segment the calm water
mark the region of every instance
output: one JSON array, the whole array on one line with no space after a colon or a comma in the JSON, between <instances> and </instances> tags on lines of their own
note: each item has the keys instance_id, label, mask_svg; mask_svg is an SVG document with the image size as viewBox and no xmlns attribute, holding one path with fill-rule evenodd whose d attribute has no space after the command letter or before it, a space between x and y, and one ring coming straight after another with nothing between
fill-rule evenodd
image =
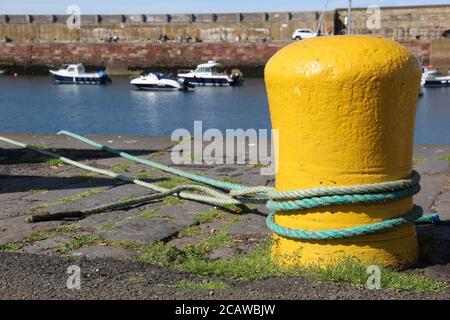
<instances>
[{"instance_id":1,"label":"calm water","mask_svg":"<svg viewBox=\"0 0 450 320\"><path fill-rule=\"evenodd\" d=\"M236 88L197 88L192 92L155 92L139 91L130 86L128 77L114 77L112 86L54 85L49 77L0 77L0 131L44 133L55 133L62 129L70 130L78 133L156 135L170 135L176 128L186 128L192 132L194 120L203 120L203 128L217 128L223 131L227 128L270 128L270 121L266 94L263 79L247 79L244 86ZM415 142L427 144L450 144L450 88L425 89L425 95L419 99Z\"/></svg>"}]
</instances>

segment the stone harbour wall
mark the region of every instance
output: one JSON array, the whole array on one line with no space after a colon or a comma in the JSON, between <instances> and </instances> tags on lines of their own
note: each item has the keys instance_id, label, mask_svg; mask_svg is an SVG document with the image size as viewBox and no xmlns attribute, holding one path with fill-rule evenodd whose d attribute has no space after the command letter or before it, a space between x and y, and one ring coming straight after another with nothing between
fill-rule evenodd
<instances>
[{"instance_id":1,"label":"stone harbour wall","mask_svg":"<svg viewBox=\"0 0 450 320\"><path fill-rule=\"evenodd\" d=\"M290 37L296 28L309 28L315 30L320 20L321 12L280 12L272 13L188 14L167 14L151 15L147 14L125 15L82 15L80 29L70 29L66 24L70 16L66 15L12 15L0 14L0 66L26 73L46 73L51 65L55 67L63 63L81 62L88 66L97 67L106 67L111 73L126 73L131 70L158 69L176 70L177 68L192 67L199 63L214 59L221 61L227 67L237 67L251 75L261 76L263 68L268 59L278 50L292 41ZM379 30L367 29L367 19L371 13L365 8L354 8L352 19L353 34L370 34L379 35L398 41L409 49L425 64L432 64L445 69L450 67L450 5L391 7L381 8L381 25ZM345 18L347 14L347 9L337 9L324 13L322 29L323 34L346 34ZM162 43L157 39L162 35L167 35L170 40ZM449 38L445 38L447 29ZM187 42L188 36L193 41Z\"/></svg>"},{"instance_id":2,"label":"stone harbour wall","mask_svg":"<svg viewBox=\"0 0 450 320\"><path fill-rule=\"evenodd\" d=\"M270 57L288 43L276 43L172 43L152 44L92 43L82 44L76 43L36 43L32 44L22 43L0 43L0 65L24 73L46 73L50 67L56 67L64 63L74 63L81 62L87 66L107 68L111 73L127 73L127 71L160 68L166 70L176 70L177 68L194 67L198 64L213 59L220 61L225 68L239 67L246 75L261 76L264 65Z\"/></svg>"},{"instance_id":3,"label":"stone harbour wall","mask_svg":"<svg viewBox=\"0 0 450 320\"><path fill-rule=\"evenodd\" d=\"M116 37L122 42L157 42L160 35L165 35L174 40L183 37L197 38L203 42L276 41L282 41L289 40L295 28L308 28L316 30L321 16L321 12L281 12L279 13L241 13L219 14L183 14L149 15L145 14L133 15L81 15L80 29L68 29L67 22L77 21L72 17L67 15L49 15L45 16L21 15L0 15L0 39L2 40L6 38L14 42L105 42L111 37ZM334 26L334 12L325 12L322 28L324 32L332 33Z\"/></svg>"},{"instance_id":4,"label":"stone harbour wall","mask_svg":"<svg viewBox=\"0 0 450 320\"><path fill-rule=\"evenodd\" d=\"M262 76L264 67L269 58L279 50L291 42L270 42L266 43L150 43L146 44L102 43L0 43L0 66L23 73L47 73L49 68L55 68L64 63L76 63L80 62L88 66L99 68L107 68L110 73L125 74L134 70L160 69L174 71L180 68L191 68L202 62L214 59L219 61L227 68L237 67L248 76ZM430 64L430 48L434 42L413 40L399 42L426 64ZM441 56L439 61L446 61L447 55Z\"/></svg>"},{"instance_id":5,"label":"stone harbour wall","mask_svg":"<svg viewBox=\"0 0 450 320\"><path fill-rule=\"evenodd\" d=\"M380 7L380 29L374 29L368 28L368 19L374 13L366 8L354 8L352 11L352 33L359 34L371 34L378 35L399 40L410 40L414 39L419 40L435 40L443 38L446 31L450 31L450 4L445 5L415 6L391 7ZM336 33L345 33L345 23L347 15L347 9L336 9L335 30ZM448 36L450 39L450 32Z\"/></svg>"}]
</instances>

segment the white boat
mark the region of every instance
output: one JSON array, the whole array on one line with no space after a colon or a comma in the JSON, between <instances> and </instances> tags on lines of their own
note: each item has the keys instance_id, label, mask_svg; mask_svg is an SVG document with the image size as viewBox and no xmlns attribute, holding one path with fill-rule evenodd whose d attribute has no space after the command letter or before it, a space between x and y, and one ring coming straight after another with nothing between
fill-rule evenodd
<instances>
[{"instance_id":1,"label":"white boat","mask_svg":"<svg viewBox=\"0 0 450 320\"><path fill-rule=\"evenodd\" d=\"M178 74L178 78L187 80L191 84L197 86L237 86L243 84L243 79L242 75L238 71L230 75L220 71L221 64L215 61L208 61L208 63L203 64L199 64L195 70L180 70Z\"/></svg>"},{"instance_id":2,"label":"white boat","mask_svg":"<svg viewBox=\"0 0 450 320\"><path fill-rule=\"evenodd\" d=\"M50 73L56 83L63 84L106 84L111 83L111 79L108 76L104 71L100 71L96 73L86 73L84 66L81 64L69 64L58 70L50 70Z\"/></svg>"},{"instance_id":3,"label":"white boat","mask_svg":"<svg viewBox=\"0 0 450 320\"><path fill-rule=\"evenodd\" d=\"M450 86L450 74L446 75L435 69L429 69L425 68L421 79L421 85L424 87L428 87L435 86L433 87L442 86Z\"/></svg>"},{"instance_id":4,"label":"white boat","mask_svg":"<svg viewBox=\"0 0 450 320\"><path fill-rule=\"evenodd\" d=\"M7 70L5 69L0 69L0 75L6 74Z\"/></svg>"},{"instance_id":5,"label":"white boat","mask_svg":"<svg viewBox=\"0 0 450 320\"><path fill-rule=\"evenodd\" d=\"M172 77L162 73L154 72L134 79L129 83L142 90L165 91L182 90L186 90L192 86L188 84L185 80Z\"/></svg>"}]
</instances>

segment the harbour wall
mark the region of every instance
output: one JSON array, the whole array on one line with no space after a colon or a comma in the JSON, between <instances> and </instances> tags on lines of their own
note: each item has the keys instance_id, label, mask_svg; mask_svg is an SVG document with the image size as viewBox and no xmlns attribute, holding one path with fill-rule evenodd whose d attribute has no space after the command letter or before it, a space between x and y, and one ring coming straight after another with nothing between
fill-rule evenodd
<instances>
[{"instance_id":1,"label":"harbour wall","mask_svg":"<svg viewBox=\"0 0 450 320\"><path fill-rule=\"evenodd\" d=\"M239 68L247 76L262 76L264 67L269 58L290 42L270 42L268 43L157 43L140 44L126 43L0 43L0 65L20 73L43 74L47 73L49 68L55 68L64 63L74 63L81 62L89 67L104 68L111 74L127 74L134 71L158 69L168 71L174 71L181 68L191 68L200 63L213 59L220 61L228 69L235 67ZM422 56L426 64L430 63L430 49L433 42L412 40L400 42L418 57Z\"/></svg>"},{"instance_id":2,"label":"harbour wall","mask_svg":"<svg viewBox=\"0 0 450 320\"><path fill-rule=\"evenodd\" d=\"M201 14L158 14L80 15L79 28L69 29L68 24L72 26L77 20L76 16L66 15L10 15L0 13L0 41L8 40L14 42L79 42L83 43L104 42L115 36L122 42L157 42L160 35L165 35L174 40L184 37L196 38L204 42L243 42L288 41L296 28L308 28L316 30L321 18L321 11L312 11L308 12L293 12ZM450 28L450 4L438 5L387 7L380 7L380 25L374 28L369 25L374 12L369 8L352 8L352 31L358 34L376 34L399 40L440 40ZM343 34L347 32L345 24L347 10L346 8L325 11L321 28L322 34Z\"/></svg>"},{"instance_id":3,"label":"harbour wall","mask_svg":"<svg viewBox=\"0 0 450 320\"><path fill-rule=\"evenodd\" d=\"M241 13L219 14L177 14L151 15L147 14L127 15L81 15L79 28L69 29L67 23L72 26L77 22L75 16L63 15L0 15L0 39L9 39L14 42L32 41L37 42L80 42L85 43L104 42L113 37L117 37L120 42L157 42L160 35L165 35L173 40L190 37L205 42L239 42L284 41L289 40L295 28L308 28L316 30L320 20L321 12L276 12L274 13ZM334 29L334 12L329 11L324 14L322 29L331 34Z\"/></svg>"},{"instance_id":4,"label":"harbour wall","mask_svg":"<svg viewBox=\"0 0 450 320\"><path fill-rule=\"evenodd\" d=\"M358 34L371 34L378 35L399 40L434 40L443 39L445 31L450 31L450 4L444 5L412 6L390 7L381 7L379 12L380 22L379 28L374 24L371 18L375 12L369 8L356 8L352 9L351 25L352 25L352 32ZM335 10L336 15L335 24L336 33L345 33L345 22L348 12L346 8Z\"/></svg>"},{"instance_id":5,"label":"harbour wall","mask_svg":"<svg viewBox=\"0 0 450 320\"><path fill-rule=\"evenodd\" d=\"M190 14L161 14L109 15L81 15L79 29L70 29L67 25L74 17L67 15L14 15L0 14L0 66L23 73L46 73L51 65L55 67L62 63L81 62L88 66L106 68L113 73L125 73L135 70L173 70L186 67L192 68L198 63L213 59L219 60L227 67L237 67L250 76L260 76L267 60L278 50L289 43L293 31L298 28L316 29L321 17L321 12L274 12L268 13ZM370 29L366 23L373 12L365 8L353 8L352 29L354 34L374 34L396 40L407 47L425 64L431 64L444 69L450 67L450 40L444 37L448 29L450 35L450 5L439 5L396 7L381 7L380 12L380 29ZM346 8L325 11L321 30L323 34L347 34L345 23L347 12ZM164 42L157 40L163 34L171 40ZM188 36L193 41L187 42Z\"/></svg>"},{"instance_id":6,"label":"harbour wall","mask_svg":"<svg viewBox=\"0 0 450 320\"><path fill-rule=\"evenodd\" d=\"M175 71L181 68L191 68L202 62L213 59L220 61L224 67L229 68L237 67L248 76L261 76L265 64L270 57L288 43L231 43L227 44L219 43L166 43L156 44L90 43L37 43L33 44L19 43L5 43L0 45L0 65L21 73L44 74L52 67L57 67L61 64L83 62L87 67L106 68L110 74L126 74L133 71L142 70L152 70L156 68L167 71Z\"/></svg>"}]
</instances>

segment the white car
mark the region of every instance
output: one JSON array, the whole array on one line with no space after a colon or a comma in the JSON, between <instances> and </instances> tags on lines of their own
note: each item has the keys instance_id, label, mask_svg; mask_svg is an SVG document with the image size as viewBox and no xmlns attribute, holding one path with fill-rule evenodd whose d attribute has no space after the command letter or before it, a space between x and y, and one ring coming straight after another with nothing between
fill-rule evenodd
<instances>
[{"instance_id":1,"label":"white car","mask_svg":"<svg viewBox=\"0 0 450 320\"><path fill-rule=\"evenodd\" d=\"M292 35L292 39L295 40L299 40L317 37L318 35L318 34L310 29L296 29Z\"/></svg>"}]
</instances>

